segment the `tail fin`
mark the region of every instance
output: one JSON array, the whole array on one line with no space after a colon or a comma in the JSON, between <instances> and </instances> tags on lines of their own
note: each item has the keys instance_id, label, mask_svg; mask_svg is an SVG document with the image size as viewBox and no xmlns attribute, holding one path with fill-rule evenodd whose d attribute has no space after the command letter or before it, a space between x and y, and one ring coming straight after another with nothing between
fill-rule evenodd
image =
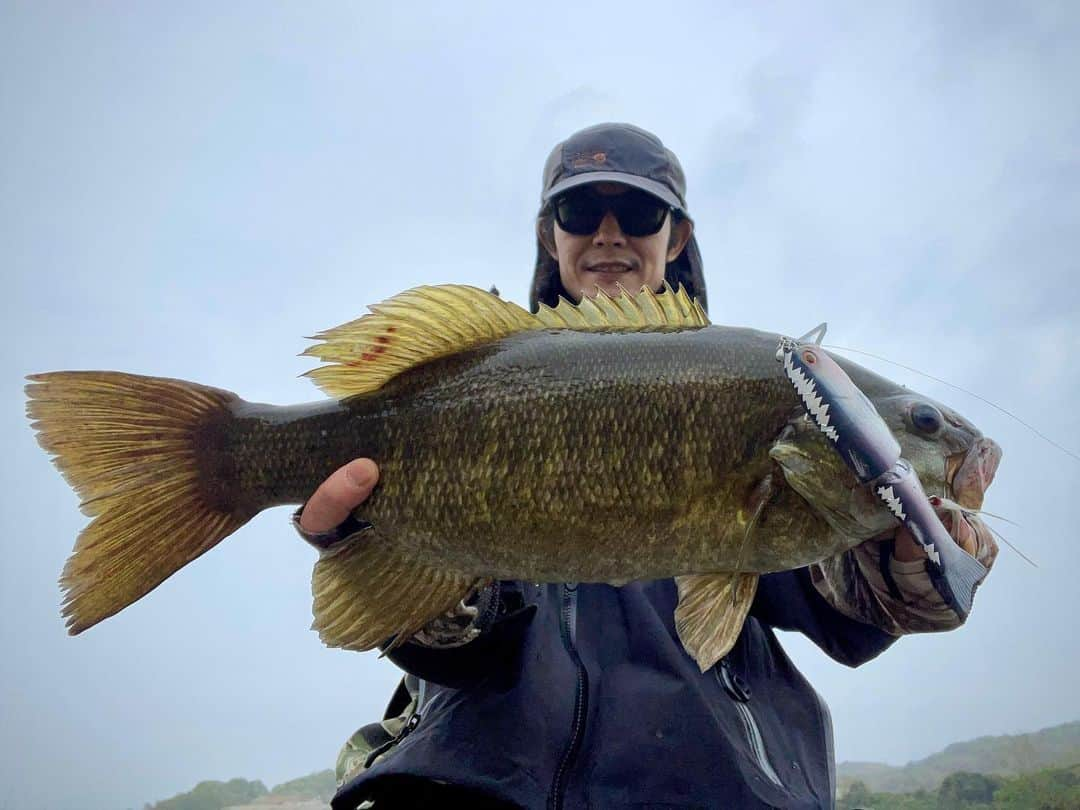
<instances>
[{"instance_id":1,"label":"tail fin","mask_svg":"<svg viewBox=\"0 0 1080 810\"><path fill-rule=\"evenodd\" d=\"M65 593L62 610L70 634L76 635L136 601L189 562L209 550L253 516L237 505L236 470L214 446L223 426L231 417L230 405L240 400L229 392L182 381L112 372L86 371L30 375L27 410L40 443L81 498L81 511L94 518L79 536L59 581Z\"/></svg>"}]
</instances>

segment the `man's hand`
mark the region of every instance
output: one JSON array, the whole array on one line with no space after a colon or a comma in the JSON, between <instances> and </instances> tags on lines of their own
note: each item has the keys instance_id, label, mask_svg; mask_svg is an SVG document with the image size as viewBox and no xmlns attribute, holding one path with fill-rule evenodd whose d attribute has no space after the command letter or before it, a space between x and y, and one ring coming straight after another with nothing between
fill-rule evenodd
<instances>
[{"instance_id":1,"label":"man's hand","mask_svg":"<svg viewBox=\"0 0 1080 810\"><path fill-rule=\"evenodd\" d=\"M980 532L986 532L985 542L996 545L988 530L980 521L971 522L957 509L951 508L935 497L931 501L939 518L952 537L965 552L972 556L976 556L979 548ZM893 555L897 561L908 562L926 558L926 553L914 538L906 527L901 526L896 534Z\"/></svg>"},{"instance_id":2,"label":"man's hand","mask_svg":"<svg viewBox=\"0 0 1080 810\"><path fill-rule=\"evenodd\" d=\"M372 459L361 458L348 463L331 474L317 489L305 505L298 524L305 532L316 534L330 531L340 525L356 507L369 497L378 480L379 474L378 467Z\"/></svg>"}]
</instances>

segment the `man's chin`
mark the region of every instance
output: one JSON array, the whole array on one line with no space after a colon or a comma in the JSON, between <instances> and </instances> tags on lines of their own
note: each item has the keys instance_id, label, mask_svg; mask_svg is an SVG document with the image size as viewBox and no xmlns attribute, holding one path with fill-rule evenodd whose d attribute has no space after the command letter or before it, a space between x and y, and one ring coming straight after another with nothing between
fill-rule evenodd
<instances>
[{"instance_id":1,"label":"man's chin","mask_svg":"<svg viewBox=\"0 0 1080 810\"><path fill-rule=\"evenodd\" d=\"M636 273L628 272L624 273L587 273L583 279L583 290L586 297L593 298L597 296L598 290L603 291L608 297L617 298L624 288L633 295L641 289L642 282Z\"/></svg>"}]
</instances>

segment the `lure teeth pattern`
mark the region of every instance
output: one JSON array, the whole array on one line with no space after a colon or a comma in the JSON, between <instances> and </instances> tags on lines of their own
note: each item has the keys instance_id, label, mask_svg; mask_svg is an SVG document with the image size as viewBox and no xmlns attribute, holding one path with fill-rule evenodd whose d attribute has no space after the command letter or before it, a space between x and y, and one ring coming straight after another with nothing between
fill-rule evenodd
<instances>
[{"instance_id":1,"label":"lure teeth pattern","mask_svg":"<svg viewBox=\"0 0 1080 810\"><path fill-rule=\"evenodd\" d=\"M902 521L906 521L907 517L901 501L894 491L892 486L877 488L876 492L895 516ZM922 547L933 562L940 566L940 556L933 542L925 539L922 532L913 527L912 534Z\"/></svg>"},{"instance_id":2,"label":"lure teeth pattern","mask_svg":"<svg viewBox=\"0 0 1080 810\"><path fill-rule=\"evenodd\" d=\"M801 398L808 412L814 419L821 431L834 442L838 442L839 436L835 427L831 426L828 411L830 407L828 403L824 403L822 397L817 393L814 381L801 370L794 365L791 352L785 354L784 363L785 372Z\"/></svg>"},{"instance_id":3,"label":"lure teeth pattern","mask_svg":"<svg viewBox=\"0 0 1080 810\"><path fill-rule=\"evenodd\" d=\"M899 498L895 493L892 486L884 487L877 488L877 493L896 517L902 521L907 519L904 511L903 506Z\"/></svg>"}]
</instances>

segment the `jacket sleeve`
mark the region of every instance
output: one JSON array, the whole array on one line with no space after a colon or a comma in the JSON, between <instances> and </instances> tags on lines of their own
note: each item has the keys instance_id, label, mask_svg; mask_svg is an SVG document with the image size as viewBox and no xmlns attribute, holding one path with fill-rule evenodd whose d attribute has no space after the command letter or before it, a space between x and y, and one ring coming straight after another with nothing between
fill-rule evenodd
<instances>
[{"instance_id":1,"label":"jacket sleeve","mask_svg":"<svg viewBox=\"0 0 1080 810\"><path fill-rule=\"evenodd\" d=\"M801 632L831 657L841 663L854 667L873 659L896 641L896 637L870 624L852 618L835 609L815 588L808 567L796 570L765 574L760 579L755 599L750 612L755 618L777 629Z\"/></svg>"}]
</instances>

